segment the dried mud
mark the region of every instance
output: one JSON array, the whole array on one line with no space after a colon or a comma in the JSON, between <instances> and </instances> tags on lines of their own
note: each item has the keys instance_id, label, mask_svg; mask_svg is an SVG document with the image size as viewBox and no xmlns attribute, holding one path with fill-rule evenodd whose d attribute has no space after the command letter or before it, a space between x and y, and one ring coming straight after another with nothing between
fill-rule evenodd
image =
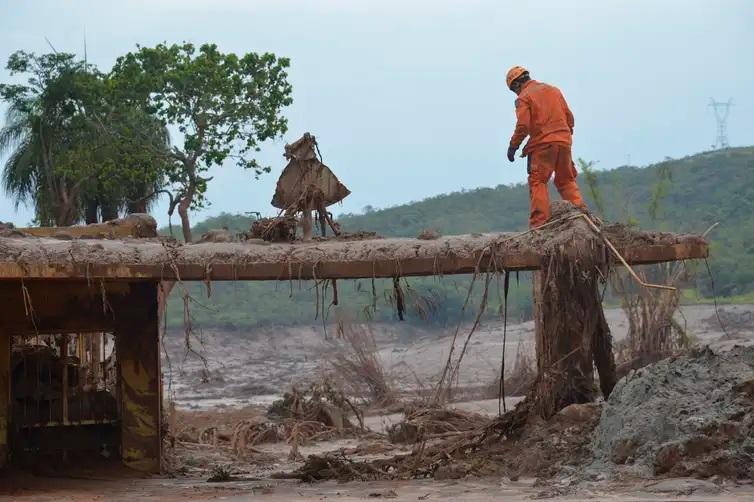
<instances>
[{"instance_id":1,"label":"dried mud","mask_svg":"<svg viewBox=\"0 0 754 502\"><path fill-rule=\"evenodd\" d=\"M708 348L698 349L687 355L667 359L631 373L619 383L604 407L593 443L595 460L589 469L649 477L666 475L708 478L714 476L736 479L754 478L754 347L736 347L726 352L714 352Z\"/></svg>"},{"instance_id":2,"label":"dried mud","mask_svg":"<svg viewBox=\"0 0 754 502\"><path fill-rule=\"evenodd\" d=\"M559 201L552 204L552 225L540 230L520 233L491 233L451 236L439 236L435 239L378 238L366 233L307 243L269 243L257 240L245 242L206 242L184 245L166 238L116 239L85 239L32 237L14 230L7 230L0 234L0 262L16 263L22 266L45 265L65 268L77 265L148 265L164 267L166 271L178 265L203 265L211 268L212 264L294 264L327 262L384 261L398 264L404 260L420 258L431 259L475 260L492 251L498 256L520 253L540 254L544 250L586 239L594 240L594 234L584 221L578 219L579 212L569 203ZM604 233L615 245L652 244L705 243L700 236L655 232L643 232L626 227L613 225L603 228Z\"/></svg>"}]
</instances>

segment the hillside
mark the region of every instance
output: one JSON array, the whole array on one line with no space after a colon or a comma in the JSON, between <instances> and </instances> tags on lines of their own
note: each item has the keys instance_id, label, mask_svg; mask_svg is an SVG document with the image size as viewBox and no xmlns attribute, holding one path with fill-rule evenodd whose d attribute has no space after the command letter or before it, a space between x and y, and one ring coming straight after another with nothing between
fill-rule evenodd
<instances>
[{"instance_id":1,"label":"hillside","mask_svg":"<svg viewBox=\"0 0 754 502\"><path fill-rule=\"evenodd\" d=\"M605 203L605 220L626 222L635 221L642 227L661 230L702 232L715 222L721 223L710 236L713 243L711 265L715 271L718 293L726 295L743 294L754 290L754 146L702 153L676 160L671 159L644 168L629 166L597 172L598 189ZM436 196L423 201L357 215L342 215L339 219L345 230L368 229L389 236L414 236L426 228L434 228L445 234L479 232L495 230L513 231L526 229L528 213L528 189L525 183L513 186L499 186ZM649 209L652 192L656 190L662 167L669 170L671 178L654 220L650 217ZM592 197L581 176L579 182L590 207L596 208ZM558 196L551 187L552 197Z\"/></svg>"},{"instance_id":2,"label":"hillside","mask_svg":"<svg viewBox=\"0 0 754 502\"><path fill-rule=\"evenodd\" d=\"M712 249L711 263L717 294L727 296L754 293L754 146L702 153L676 160L671 159L643 168L628 166L596 173L597 189L603 200L606 220L636 222L643 227L664 230L701 232L717 221L721 224L710 234ZM423 229L432 228L446 234L492 231L514 231L526 228L528 209L528 191L525 183L512 186L500 186L440 195L421 201L365 213L340 215L338 219L346 231L371 230L385 236L415 236ZM192 311L199 325L219 325L242 328L259 324L313 322L316 306L316 295L310 284L239 284L214 284L212 297L201 300L211 309L195 306ZM469 282L466 277L410 280L412 301L418 303L434 322L445 323L457 317ZM388 320L394 316L390 302L391 284L378 280L375 287L379 301L377 311L372 313L372 286L367 280L341 286L341 305L347 305L350 317L367 315ZM223 214L195 225L195 236L209 229L226 227L234 233L248 229L251 221L248 216ZM525 315L530 305L528 279L522 274L520 286L511 288L511 308L515 315ZM671 180L665 186L654 220L650 215L649 207L663 171L671 174ZM697 274L697 289L701 295L712 295L707 274ZM180 324L183 316L179 301L173 301L169 313L169 322ZM591 208L596 207L582 176L579 182ZM417 320L417 311L409 311L412 320ZM197 284L193 292L199 296Z\"/></svg>"}]
</instances>

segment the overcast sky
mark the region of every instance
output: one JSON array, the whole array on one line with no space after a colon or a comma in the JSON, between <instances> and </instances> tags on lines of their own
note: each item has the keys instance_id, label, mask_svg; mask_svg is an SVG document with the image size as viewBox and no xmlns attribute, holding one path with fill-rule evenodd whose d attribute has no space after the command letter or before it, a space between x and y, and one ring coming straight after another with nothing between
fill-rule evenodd
<instances>
[{"instance_id":1,"label":"overcast sky","mask_svg":"<svg viewBox=\"0 0 754 502\"><path fill-rule=\"evenodd\" d=\"M48 52L47 37L57 50L82 53L86 36L89 60L107 72L116 58L140 45L188 41L217 43L224 52L270 51L290 58L294 104L285 110L290 130L283 139L265 144L259 159L274 169L260 181L230 164L215 170L208 194L211 206L192 220L220 212L271 211L270 201L277 176L284 166L283 145L308 131L316 135L325 161L354 193L335 212L358 212L365 206L385 207L455 190L525 181L525 161L509 164L504 155L514 123L513 94L505 88L504 72L513 64L527 66L533 77L561 87L575 115L574 156L598 161L601 169L628 163L640 165L709 149L715 138L715 121L708 103L710 97L736 102L728 121L731 145L754 145L754 2L749 0L621 1L463 1L361 0L277 1L229 0L62 1L0 0L0 59L3 69L9 54L16 50ZM0 220L26 224L33 216L27 207L15 212L11 201L0 193ZM160 222L166 222L164 203L154 213ZM8 73L0 69L0 81L8 81Z\"/></svg>"}]
</instances>

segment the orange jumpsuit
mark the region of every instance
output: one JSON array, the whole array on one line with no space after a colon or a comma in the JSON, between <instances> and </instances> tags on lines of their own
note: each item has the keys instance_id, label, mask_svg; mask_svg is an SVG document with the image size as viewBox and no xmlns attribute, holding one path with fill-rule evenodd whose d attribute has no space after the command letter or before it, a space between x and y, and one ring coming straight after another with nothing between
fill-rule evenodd
<instances>
[{"instance_id":1,"label":"orange jumpsuit","mask_svg":"<svg viewBox=\"0 0 754 502\"><path fill-rule=\"evenodd\" d=\"M516 102L517 123L509 145L517 150L527 135L529 139L522 152L529 159L527 168L530 193L530 213L529 224L531 228L542 225L550 216L549 204L548 183L554 172L554 183L562 198L580 207L586 207L575 179L576 171L571 155L572 136L574 124L573 115L559 89L553 86L532 79L524 84Z\"/></svg>"}]
</instances>

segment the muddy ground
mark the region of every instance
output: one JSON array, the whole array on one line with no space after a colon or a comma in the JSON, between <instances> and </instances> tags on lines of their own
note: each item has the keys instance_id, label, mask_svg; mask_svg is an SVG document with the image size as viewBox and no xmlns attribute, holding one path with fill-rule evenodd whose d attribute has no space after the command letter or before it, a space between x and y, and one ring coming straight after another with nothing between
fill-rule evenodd
<instances>
[{"instance_id":1,"label":"muddy ground","mask_svg":"<svg viewBox=\"0 0 754 502\"><path fill-rule=\"evenodd\" d=\"M296 456L289 441L263 442L246 448L240 458L232 450L234 426L242 421L264 423L268 406L293 385L303 388L331 369L329 363L340 342L325 339L321 326L262 328L252 333L204 331L206 367L199 358L184 355L181 332L167 333L165 369L173 373L164 383L175 404L169 427L186 432L169 450L171 477L132 478L133 473L81 469L55 477L10 473L0 480L0 500L270 500L465 500L472 501L549 499L553 500L680 501L741 501L754 499L754 488L745 479L732 480L718 475L696 480L694 471L664 472L662 479L654 478L648 463L667 444L660 441L634 448L636 459L620 459L632 471L630 476L612 472L602 464L612 462L616 444L605 446L606 458L597 458L590 468L578 473L568 472L568 464L601 442L611 426L622 440L641 422L627 413L622 422L608 421L594 432L583 423L597 424L601 415L616 416L614 408L602 405L566 412L548 424L540 424L499 462L495 476L457 478L448 467L435 479L301 483L295 480L274 478L272 474L295 471L310 454L344 453L363 461L410 453L414 445L389 443L384 436L342 433L296 444ZM373 324L372 331L389 378L403 398L430 388L442 369L455 326L442 330L404 324ZM459 376L459 386L464 389L450 407L493 418L498 412L498 400L493 398L502 347L500 324L487 322L474 335ZM709 345L718 353L754 343L754 305L722 306L720 314L726 328L724 332L711 306L684 307L679 318L698 345ZM533 323L508 325L507 365L512 368L517 353L533 351ZM370 409L364 421L370 430L381 433L405 417L399 408ZM625 336L627 324L620 310L610 309L605 313L617 341ZM227 467L230 480L220 483L206 482L218 466ZM652 406L627 389L620 402ZM694 365L657 369L673 376ZM626 389L636 388L642 383L640 374ZM552 471L546 479L540 476L543 465ZM513 406L520 398L510 397L506 404ZM693 404L703 410L704 400ZM664 402L659 395L657 408Z\"/></svg>"},{"instance_id":2,"label":"muddy ground","mask_svg":"<svg viewBox=\"0 0 754 502\"><path fill-rule=\"evenodd\" d=\"M490 502L494 501L521 502L535 500L643 502L655 501L722 502L743 502L752 500L752 489L746 486L719 486L712 482L682 478L643 483L586 484L576 493L553 497L547 491L535 486L533 479L491 481L474 479L459 481L416 480L403 482L357 482L341 483L330 481L313 484L267 481L242 481L223 483L208 483L203 480L189 479L61 479L26 477L21 476L12 492L3 491L0 500L15 500L48 502L67 501L119 501L150 500L173 501L235 501L262 500L268 502L299 501L303 502L326 501L348 502L373 500Z\"/></svg>"},{"instance_id":3,"label":"muddy ground","mask_svg":"<svg viewBox=\"0 0 754 502\"><path fill-rule=\"evenodd\" d=\"M241 333L224 330L204 330L202 334L207 366L197 357L185 354L181 331L169 332L165 342L171 364L163 363L164 370L172 369L172 378L166 377L165 384L179 406L196 409L220 406L268 405L292 385L305 385L331 369L329 361L333 352L340 346L331 327L326 340L322 324L313 326L265 327L250 333ZM372 323L371 329L377 344L381 361L397 387L407 391L427 389L434 384L446 361L455 325L440 328L400 323ZM716 350L754 343L754 305L723 305L719 310L726 331L721 327L712 305L683 306L677 318L697 345L708 345ZM495 396L493 385L499 373L502 348L502 324L497 321L483 323L474 334L460 371L458 385L469 390L466 397L476 400ZM533 356L534 344L534 323L530 321L508 325L506 352L506 368L513 368L518 350ZM606 316L616 342L626 337L628 325L622 309L606 309ZM461 327L460 338L465 337L468 327Z\"/></svg>"}]
</instances>

